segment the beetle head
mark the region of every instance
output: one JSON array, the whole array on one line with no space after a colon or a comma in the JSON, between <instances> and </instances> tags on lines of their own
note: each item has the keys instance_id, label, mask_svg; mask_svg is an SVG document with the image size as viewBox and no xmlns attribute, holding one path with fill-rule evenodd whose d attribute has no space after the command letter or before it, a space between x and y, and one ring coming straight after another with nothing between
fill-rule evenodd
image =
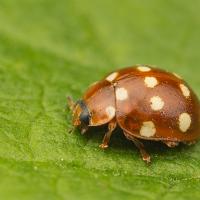
<instances>
[{"instance_id":1,"label":"beetle head","mask_svg":"<svg viewBox=\"0 0 200 200\"><path fill-rule=\"evenodd\" d=\"M83 131L86 127L88 127L90 120L90 114L88 108L86 104L83 100L78 100L80 101L77 101L74 107L73 114L73 125L76 127L81 127Z\"/></svg>"}]
</instances>

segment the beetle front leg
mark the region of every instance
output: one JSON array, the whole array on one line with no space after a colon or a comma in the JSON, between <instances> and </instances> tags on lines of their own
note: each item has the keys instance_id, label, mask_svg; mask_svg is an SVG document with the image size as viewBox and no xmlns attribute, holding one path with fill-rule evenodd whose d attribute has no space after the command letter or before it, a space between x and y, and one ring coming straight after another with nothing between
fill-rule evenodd
<instances>
[{"instance_id":1,"label":"beetle front leg","mask_svg":"<svg viewBox=\"0 0 200 200\"><path fill-rule=\"evenodd\" d=\"M89 127L87 126L82 126L81 129L81 133L82 135L86 133L88 131Z\"/></svg>"},{"instance_id":2,"label":"beetle front leg","mask_svg":"<svg viewBox=\"0 0 200 200\"><path fill-rule=\"evenodd\" d=\"M115 119L111 121L108 125L108 132L105 134L101 145L98 146L103 149L104 149L108 148L108 146L111 136L117 125L117 123Z\"/></svg>"}]
</instances>

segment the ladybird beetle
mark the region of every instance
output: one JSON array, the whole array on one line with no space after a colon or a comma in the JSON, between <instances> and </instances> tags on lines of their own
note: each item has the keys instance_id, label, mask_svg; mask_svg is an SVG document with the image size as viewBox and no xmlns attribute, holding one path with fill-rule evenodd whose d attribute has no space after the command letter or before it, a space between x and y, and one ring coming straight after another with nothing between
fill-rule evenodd
<instances>
[{"instance_id":1,"label":"ladybird beetle","mask_svg":"<svg viewBox=\"0 0 200 200\"><path fill-rule=\"evenodd\" d=\"M86 132L89 127L95 126L108 125L108 130L104 137L101 145L99 146L103 149L107 148L109 143L110 137L117 126L121 128L126 138L132 141L139 150L144 161L150 162L150 156L146 151L144 146L141 140L147 140L160 141L164 143L169 147L175 147L180 143L191 144L195 143L200 137L200 104L198 98L192 90L182 78L176 74L170 73L160 69L158 69L148 65L136 65L136 66L125 68L111 73L102 80L91 85L80 100L74 103L70 97L68 99L68 103L73 113L73 126L80 128L82 134Z\"/></svg>"}]
</instances>

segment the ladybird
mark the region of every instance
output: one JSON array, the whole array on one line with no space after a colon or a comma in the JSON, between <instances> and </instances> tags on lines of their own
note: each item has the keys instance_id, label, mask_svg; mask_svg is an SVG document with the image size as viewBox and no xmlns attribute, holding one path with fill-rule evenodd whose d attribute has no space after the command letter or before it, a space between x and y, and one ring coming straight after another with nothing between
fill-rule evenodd
<instances>
[{"instance_id":1,"label":"ladybird","mask_svg":"<svg viewBox=\"0 0 200 200\"><path fill-rule=\"evenodd\" d=\"M175 73L171 73L148 65L134 65L136 66L121 69L111 73L101 80L91 85L80 100L75 103L69 96L68 103L73 114L73 126L80 128L82 135L91 127L105 125L109 126L107 131L100 146L103 150L108 147L111 135L117 126L121 128L126 138L132 141L139 150L143 160L149 163L151 159L142 142L144 140L161 141L169 147L175 147L181 143L188 144L193 144L200 138L200 104L197 96L183 79Z\"/></svg>"}]
</instances>

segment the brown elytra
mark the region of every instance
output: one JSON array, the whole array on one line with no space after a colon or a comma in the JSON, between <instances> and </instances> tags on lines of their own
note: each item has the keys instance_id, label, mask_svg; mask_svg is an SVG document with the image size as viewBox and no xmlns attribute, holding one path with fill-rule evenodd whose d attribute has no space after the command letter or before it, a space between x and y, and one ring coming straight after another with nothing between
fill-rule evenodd
<instances>
[{"instance_id":1,"label":"brown elytra","mask_svg":"<svg viewBox=\"0 0 200 200\"><path fill-rule=\"evenodd\" d=\"M102 80L91 85L80 100L75 103L69 98L69 105L73 112L73 125L80 128L82 133L85 133L90 126L100 126L108 123L108 131L105 135L102 144L99 146L104 149L108 147L109 140L115 128L119 125L127 139L132 140L139 149L143 159L147 162L150 162L150 156L145 150L142 140L148 140L161 141L170 147L175 147L180 143L193 144L200 138L200 104L198 98L188 85L180 76L146 65L136 65L136 66L125 68L111 73Z\"/></svg>"}]
</instances>

